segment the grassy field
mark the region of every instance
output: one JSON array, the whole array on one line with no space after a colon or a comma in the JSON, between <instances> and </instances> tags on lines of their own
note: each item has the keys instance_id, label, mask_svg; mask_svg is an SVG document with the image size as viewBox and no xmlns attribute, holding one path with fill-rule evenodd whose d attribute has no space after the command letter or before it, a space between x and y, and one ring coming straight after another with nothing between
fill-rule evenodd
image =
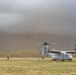
<instances>
[{"instance_id":1,"label":"grassy field","mask_svg":"<svg viewBox=\"0 0 76 75\"><path fill-rule=\"evenodd\" d=\"M72 59L74 60L70 62L68 61L51 61L51 59L50 58L46 58L43 60L40 58L11 58L8 60L5 58L0 58L0 75L76 75L76 58Z\"/></svg>"},{"instance_id":2,"label":"grassy field","mask_svg":"<svg viewBox=\"0 0 76 75\"><path fill-rule=\"evenodd\" d=\"M24 50L12 51L6 51L0 52L0 57L8 57L6 56L13 57L40 57L41 55L41 51L37 50L33 50L29 49L31 50Z\"/></svg>"}]
</instances>

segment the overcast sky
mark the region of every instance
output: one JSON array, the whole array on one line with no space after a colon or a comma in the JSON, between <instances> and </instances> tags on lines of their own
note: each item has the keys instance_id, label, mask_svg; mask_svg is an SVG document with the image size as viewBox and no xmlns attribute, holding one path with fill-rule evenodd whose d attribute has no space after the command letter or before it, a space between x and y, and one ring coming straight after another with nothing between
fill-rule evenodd
<instances>
[{"instance_id":1,"label":"overcast sky","mask_svg":"<svg viewBox=\"0 0 76 75\"><path fill-rule=\"evenodd\" d=\"M76 0L0 0L0 31L2 32L17 33L29 33L33 32L36 33L45 33L60 34L75 34L76 36Z\"/></svg>"}]
</instances>

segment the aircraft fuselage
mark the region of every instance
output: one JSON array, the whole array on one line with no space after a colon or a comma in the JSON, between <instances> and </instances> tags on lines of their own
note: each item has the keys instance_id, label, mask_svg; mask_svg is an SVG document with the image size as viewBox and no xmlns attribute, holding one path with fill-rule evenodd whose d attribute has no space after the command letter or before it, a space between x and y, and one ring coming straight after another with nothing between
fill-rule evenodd
<instances>
[{"instance_id":1,"label":"aircraft fuselage","mask_svg":"<svg viewBox=\"0 0 76 75\"><path fill-rule=\"evenodd\" d=\"M67 60L71 61L73 57L72 56L70 53L65 54L67 55L61 53L59 54L53 53L49 53L49 55L50 55L52 60L63 60L61 61Z\"/></svg>"}]
</instances>

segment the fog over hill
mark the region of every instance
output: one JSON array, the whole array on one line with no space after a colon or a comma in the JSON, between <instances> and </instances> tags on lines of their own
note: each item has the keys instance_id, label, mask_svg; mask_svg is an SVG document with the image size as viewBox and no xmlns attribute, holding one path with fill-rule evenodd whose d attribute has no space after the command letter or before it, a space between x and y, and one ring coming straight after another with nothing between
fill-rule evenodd
<instances>
[{"instance_id":1,"label":"fog over hill","mask_svg":"<svg viewBox=\"0 0 76 75\"><path fill-rule=\"evenodd\" d=\"M8 34L0 33L0 51L8 51L23 50L29 50L27 49L32 50L30 49L35 50L41 50L41 48L42 46L36 44L40 43L44 43L42 42L47 41L53 43L61 43L63 44L54 45L50 45L50 48L53 49L53 48L65 50L68 49L66 50L70 49L74 49L75 48L69 45L71 44L75 44L76 42L76 36L63 36L59 35L47 34Z\"/></svg>"},{"instance_id":2,"label":"fog over hill","mask_svg":"<svg viewBox=\"0 0 76 75\"><path fill-rule=\"evenodd\" d=\"M37 46L37 43L46 41L53 42L61 42L65 44L66 43L71 44L76 43L76 0L0 0L0 51L13 50L18 50L33 49L37 49L37 50L41 49L41 46ZM58 45L56 46L49 46L52 48L56 47L58 49L74 49L74 47L70 47L65 45Z\"/></svg>"}]
</instances>

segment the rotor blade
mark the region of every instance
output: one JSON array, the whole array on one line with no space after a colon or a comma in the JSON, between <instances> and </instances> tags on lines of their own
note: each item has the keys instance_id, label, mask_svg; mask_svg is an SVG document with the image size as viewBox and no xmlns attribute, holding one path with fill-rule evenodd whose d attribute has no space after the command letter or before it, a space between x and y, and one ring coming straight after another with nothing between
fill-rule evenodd
<instances>
[{"instance_id":1,"label":"rotor blade","mask_svg":"<svg viewBox=\"0 0 76 75\"><path fill-rule=\"evenodd\" d=\"M38 43L37 45L50 45L50 43L49 43L46 41L42 43Z\"/></svg>"},{"instance_id":2,"label":"rotor blade","mask_svg":"<svg viewBox=\"0 0 76 75\"><path fill-rule=\"evenodd\" d=\"M46 42L42 43L37 43L37 45L57 45L61 43L57 43L53 42L54 43L49 42Z\"/></svg>"},{"instance_id":3,"label":"rotor blade","mask_svg":"<svg viewBox=\"0 0 76 75\"><path fill-rule=\"evenodd\" d=\"M37 43L37 45L42 45L42 43Z\"/></svg>"},{"instance_id":4,"label":"rotor blade","mask_svg":"<svg viewBox=\"0 0 76 75\"><path fill-rule=\"evenodd\" d=\"M53 45L57 45L59 43L50 43Z\"/></svg>"},{"instance_id":5,"label":"rotor blade","mask_svg":"<svg viewBox=\"0 0 76 75\"><path fill-rule=\"evenodd\" d=\"M67 44L67 46L70 46L75 47L76 45L76 44Z\"/></svg>"}]
</instances>

